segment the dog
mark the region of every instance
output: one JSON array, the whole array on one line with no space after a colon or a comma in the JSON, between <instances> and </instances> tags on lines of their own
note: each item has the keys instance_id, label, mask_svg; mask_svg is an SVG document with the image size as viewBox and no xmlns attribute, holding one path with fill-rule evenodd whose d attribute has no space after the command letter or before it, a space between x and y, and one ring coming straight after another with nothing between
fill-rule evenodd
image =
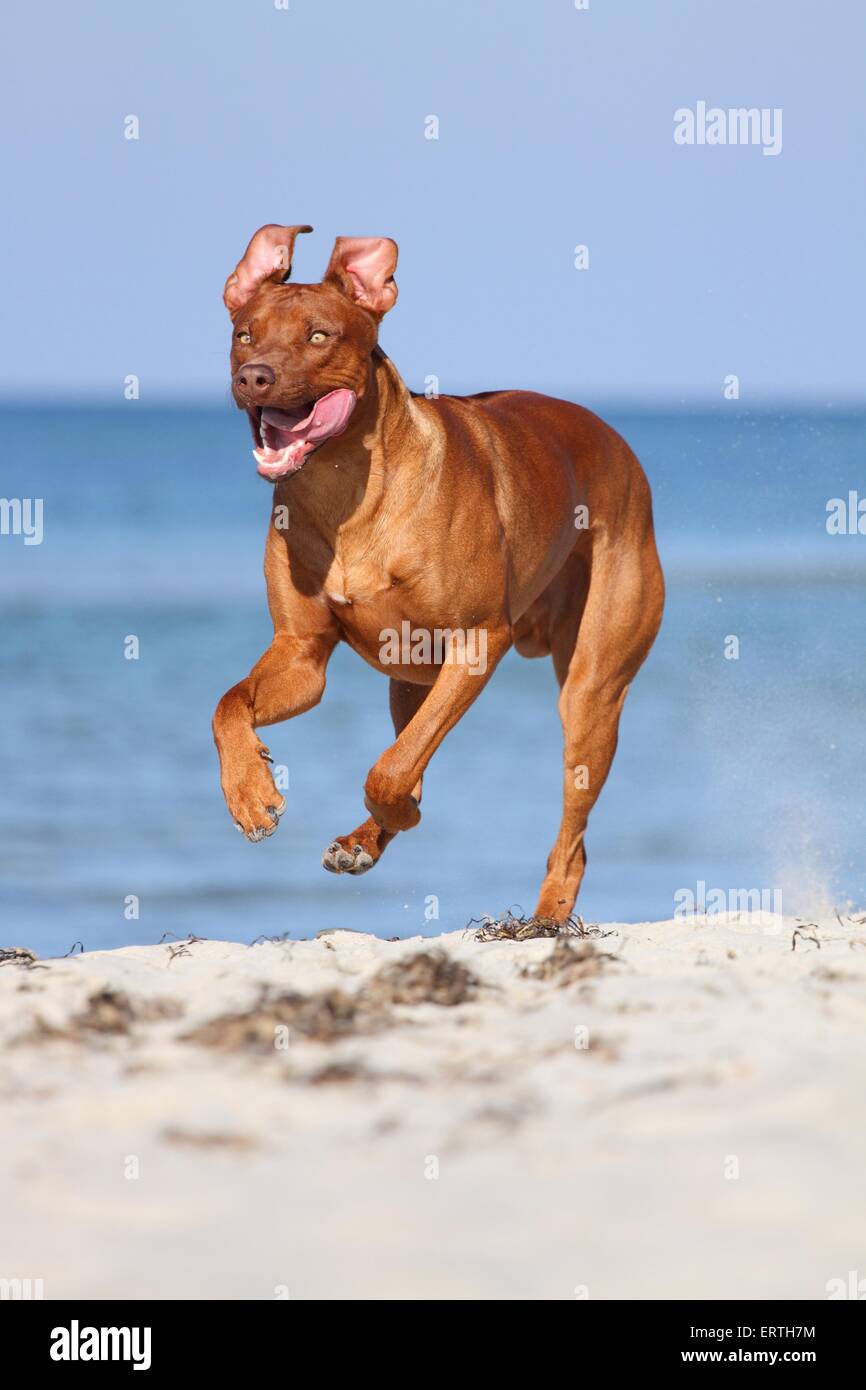
<instances>
[{"instance_id":1,"label":"dog","mask_svg":"<svg viewBox=\"0 0 866 1390\"><path fill-rule=\"evenodd\" d=\"M225 799L234 824L253 843L274 833L285 806L256 730L304 713L322 698L329 658L341 640L387 677L395 739L370 770L363 790L367 816L355 830L332 841L322 858L326 870L357 875L372 869L393 837L419 824L423 773L440 743L481 693L509 647L525 657L551 656L560 688L559 711L564 732L563 813L534 916L560 923L571 915L584 872L586 822L612 765L624 696L657 635L665 599L647 478L627 443L601 419L576 404L519 389L429 398L411 393L378 343L379 323L396 301L396 242L384 237L338 237L321 283L303 284L289 280L296 237L312 228L271 224L258 229L225 287L224 300L232 319L232 394L249 418L258 473L275 487L264 569L275 637L250 674L221 697L212 721Z\"/></svg>"}]
</instances>

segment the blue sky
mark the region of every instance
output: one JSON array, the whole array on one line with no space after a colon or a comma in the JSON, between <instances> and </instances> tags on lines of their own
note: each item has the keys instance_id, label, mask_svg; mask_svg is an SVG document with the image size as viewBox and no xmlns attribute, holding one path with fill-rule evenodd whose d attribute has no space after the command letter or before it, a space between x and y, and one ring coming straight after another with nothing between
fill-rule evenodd
<instances>
[{"instance_id":1,"label":"blue sky","mask_svg":"<svg viewBox=\"0 0 866 1390\"><path fill-rule=\"evenodd\" d=\"M595 0L582 12L569 0L441 0L430 6L399 0L294 0L282 11L270 0L196 0L74 4L51 0L7 13L2 99L5 108L2 379L7 398L120 401L126 374L140 377L142 401L226 399L228 334L220 289L254 229L264 221L312 222L317 232L300 243L294 278L319 279L336 234L388 234L400 242L399 302L383 326L382 341L413 388L435 373L444 392L524 385L588 401L721 402L724 377L736 373L743 405L774 399L841 404L861 395L866 364L863 333L864 131L862 64L866 43L866 6L858 0L703 0ZM783 149L776 158L753 146L685 147L673 143L674 110L698 103L783 109ZM140 140L124 140L124 116L140 119ZM589 247L589 270L573 269L575 245ZM439 119L439 140L424 139L425 117Z\"/></svg>"}]
</instances>

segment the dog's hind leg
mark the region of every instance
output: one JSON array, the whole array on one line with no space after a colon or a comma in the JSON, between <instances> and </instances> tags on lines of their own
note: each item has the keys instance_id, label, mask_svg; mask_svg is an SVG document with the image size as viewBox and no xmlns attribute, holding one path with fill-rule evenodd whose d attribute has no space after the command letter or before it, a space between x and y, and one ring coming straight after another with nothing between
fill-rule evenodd
<instances>
[{"instance_id":1,"label":"dog's hind leg","mask_svg":"<svg viewBox=\"0 0 866 1390\"><path fill-rule=\"evenodd\" d=\"M361 874L373 867L397 832L388 832L370 816L349 835L338 837L326 850L322 859L323 867L334 873ZM431 687L390 679L389 702L395 734L399 735L423 703ZM422 777L412 791L416 801L420 803L422 791Z\"/></svg>"},{"instance_id":2,"label":"dog's hind leg","mask_svg":"<svg viewBox=\"0 0 866 1390\"><path fill-rule=\"evenodd\" d=\"M589 587L582 613L577 620L566 612L558 592L550 646L560 687L559 708L564 734L563 812L559 834L550 855L535 915L564 922L572 911L586 865L584 838L588 817L609 772L617 744L619 718L629 686L650 649L660 624L663 602L663 581L651 529L647 530L637 544L597 543L592 557ZM574 607L579 615L582 595L575 585Z\"/></svg>"}]
</instances>

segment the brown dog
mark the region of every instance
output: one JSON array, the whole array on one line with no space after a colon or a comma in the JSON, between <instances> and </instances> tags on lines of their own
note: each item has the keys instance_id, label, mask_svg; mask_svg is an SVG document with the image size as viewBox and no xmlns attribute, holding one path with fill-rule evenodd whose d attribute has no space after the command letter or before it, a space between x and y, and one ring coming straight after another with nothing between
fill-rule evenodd
<instances>
[{"instance_id":1,"label":"brown dog","mask_svg":"<svg viewBox=\"0 0 866 1390\"><path fill-rule=\"evenodd\" d=\"M253 842L273 833L285 804L268 769L269 757L255 730L309 710L323 695L328 658L341 639L390 679L390 707L397 738L370 770L365 787L366 821L327 848L323 865L334 872L363 873L376 862L393 836L418 824L423 772L440 743L480 693L510 645L527 658L551 654L561 690L559 705L565 739L562 822L538 900L536 916L564 920L572 910L585 868L584 835L588 816L611 767L624 695L657 634L663 606L663 582L654 539L650 491L641 467L625 442L600 419L577 405L521 390L429 399L412 394L377 344L378 322L395 301L396 244L385 238L338 238L321 284L287 284L296 233L312 229L269 225L258 230L224 291L234 330L231 360L234 398L250 417L259 473L275 484L274 509L266 546L265 573L275 639L249 675L221 698L213 722L225 799L237 827Z\"/></svg>"}]
</instances>

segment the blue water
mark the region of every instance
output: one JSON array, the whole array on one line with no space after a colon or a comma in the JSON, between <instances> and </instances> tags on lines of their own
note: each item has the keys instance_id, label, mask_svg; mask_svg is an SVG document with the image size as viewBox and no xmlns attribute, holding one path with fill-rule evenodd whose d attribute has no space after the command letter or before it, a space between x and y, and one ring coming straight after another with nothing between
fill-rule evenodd
<instances>
[{"instance_id":1,"label":"blue water","mask_svg":"<svg viewBox=\"0 0 866 1390\"><path fill-rule=\"evenodd\" d=\"M319 863L322 847L361 820L363 777L391 737L386 681L344 648L335 654L320 707L265 734L273 756L290 768L289 809L273 839L252 846L235 833L221 799L209 721L216 701L256 660L271 638L260 565L271 494L252 467L246 421L230 409L148 411L133 403L117 411L2 411L2 496L44 498L44 541L37 547L0 535L0 685L4 700L0 737L0 943L26 944L42 954L155 941L168 931L249 940L261 933L306 936L338 924L391 936L452 929L485 912L532 908L558 824L561 749L551 665L508 657L477 704L436 754L426 781L422 824L395 842L375 870L361 880L327 875ZM697 886L780 889L785 911L809 913L828 903L866 903L863 839L866 536L829 536L825 524L827 499L866 487L866 418L848 413L745 413L734 403L716 414L603 412L628 438L650 475L669 594L663 631L628 698L613 772L590 823L588 872L578 907L588 919L636 920L671 916L677 890ZM123 659L127 634L140 640L140 660ZM739 660L723 659L728 634L740 637ZM139 897L139 919L123 917L127 895ZM439 918L424 916L430 897L438 899Z\"/></svg>"}]
</instances>

